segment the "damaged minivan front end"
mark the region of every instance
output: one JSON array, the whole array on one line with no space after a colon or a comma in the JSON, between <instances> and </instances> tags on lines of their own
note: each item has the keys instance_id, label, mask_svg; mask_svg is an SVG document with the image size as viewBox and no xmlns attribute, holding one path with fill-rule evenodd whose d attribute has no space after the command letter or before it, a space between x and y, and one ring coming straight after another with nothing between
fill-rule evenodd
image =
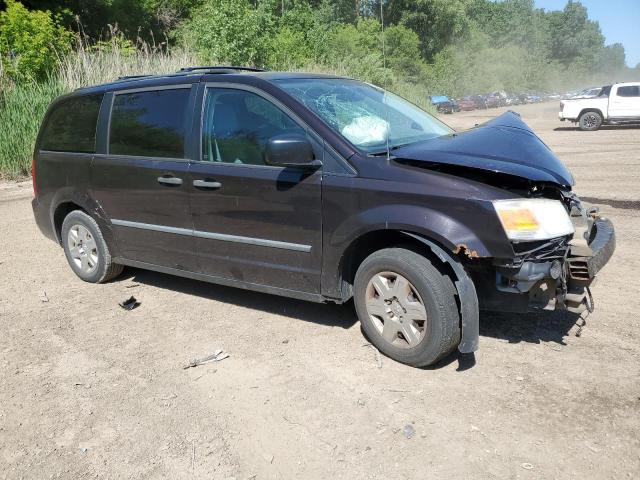
<instances>
[{"instance_id":1,"label":"damaged minivan front end","mask_svg":"<svg viewBox=\"0 0 640 480\"><path fill-rule=\"evenodd\" d=\"M493 229L493 241L503 245L498 255L472 248L465 244L457 244L451 252L457 255L474 281L481 309L508 312L566 309L577 314L594 307L589 288L598 272L610 259L615 248L615 235L612 223L600 215L597 208L585 206L572 191L573 177L563 164L514 112L508 112L492 120L467 131L396 149L393 153L395 162L402 165L434 171L490 186L506 194L491 202L487 209L498 217L502 230Z\"/></svg>"}]
</instances>

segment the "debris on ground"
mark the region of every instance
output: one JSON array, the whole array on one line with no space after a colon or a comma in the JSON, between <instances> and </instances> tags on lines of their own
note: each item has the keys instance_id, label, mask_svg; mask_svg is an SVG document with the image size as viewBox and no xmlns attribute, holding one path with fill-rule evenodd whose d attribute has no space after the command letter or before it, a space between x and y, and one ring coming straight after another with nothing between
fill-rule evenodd
<instances>
[{"instance_id":1,"label":"debris on ground","mask_svg":"<svg viewBox=\"0 0 640 480\"><path fill-rule=\"evenodd\" d=\"M361 346L366 347L370 347L374 350L377 364L378 368L382 368L382 362L379 350L373 345L369 343L366 343Z\"/></svg>"},{"instance_id":2,"label":"debris on ground","mask_svg":"<svg viewBox=\"0 0 640 480\"><path fill-rule=\"evenodd\" d=\"M530 463L522 463L521 466L524 469L529 470L533 470L534 468L534 466Z\"/></svg>"},{"instance_id":3,"label":"debris on ground","mask_svg":"<svg viewBox=\"0 0 640 480\"><path fill-rule=\"evenodd\" d=\"M41 296L40 298L42 303L48 303L49 301L49 299L47 295L46 291L43 291Z\"/></svg>"},{"instance_id":4,"label":"debris on ground","mask_svg":"<svg viewBox=\"0 0 640 480\"><path fill-rule=\"evenodd\" d=\"M130 297L130 298L118 304L124 309L130 311L138 307L141 303L133 296Z\"/></svg>"},{"instance_id":5,"label":"debris on ground","mask_svg":"<svg viewBox=\"0 0 640 480\"><path fill-rule=\"evenodd\" d=\"M287 339L285 339L281 342L284 344L288 344L289 342L289 340Z\"/></svg>"},{"instance_id":6,"label":"debris on ground","mask_svg":"<svg viewBox=\"0 0 640 480\"><path fill-rule=\"evenodd\" d=\"M127 285L124 287L128 289L132 288L135 288L140 286L140 284L136 283L133 284Z\"/></svg>"},{"instance_id":7,"label":"debris on ground","mask_svg":"<svg viewBox=\"0 0 640 480\"><path fill-rule=\"evenodd\" d=\"M192 359L189 364L184 366L183 369L187 369L192 368L209 363L218 362L225 359L229 357L229 354L223 352L223 350L218 350L212 354L212 355L199 359Z\"/></svg>"},{"instance_id":8,"label":"debris on ground","mask_svg":"<svg viewBox=\"0 0 640 480\"><path fill-rule=\"evenodd\" d=\"M415 430L413 426L411 424L407 424L402 428L402 432L407 439L408 439L412 438L415 434Z\"/></svg>"}]
</instances>

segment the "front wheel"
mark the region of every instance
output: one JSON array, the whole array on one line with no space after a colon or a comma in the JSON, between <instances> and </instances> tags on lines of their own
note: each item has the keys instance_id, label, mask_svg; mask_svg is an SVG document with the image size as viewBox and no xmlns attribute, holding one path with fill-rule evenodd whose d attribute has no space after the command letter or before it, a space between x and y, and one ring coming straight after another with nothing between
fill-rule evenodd
<instances>
[{"instance_id":1,"label":"front wheel","mask_svg":"<svg viewBox=\"0 0 640 480\"><path fill-rule=\"evenodd\" d=\"M402 248L388 248L374 253L365 259L357 271L354 286L354 299L356 310L366 336L383 353L393 359L412 366L425 366L435 363L456 348L460 341L460 319L455 297L455 289L449 277L441 273L421 254Z\"/></svg>"},{"instance_id":2,"label":"front wheel","mask_svg":"<svg viewBox=\"0 0 640 480\"><path fill-rule=\"evenodd\" d=\"M603 119L601 115L597 112L593 111L589 111L582 114L579 119L579 125L581 130L586 131L594 131L599 129L602 124Z\"/></svg>"}]
</instances>

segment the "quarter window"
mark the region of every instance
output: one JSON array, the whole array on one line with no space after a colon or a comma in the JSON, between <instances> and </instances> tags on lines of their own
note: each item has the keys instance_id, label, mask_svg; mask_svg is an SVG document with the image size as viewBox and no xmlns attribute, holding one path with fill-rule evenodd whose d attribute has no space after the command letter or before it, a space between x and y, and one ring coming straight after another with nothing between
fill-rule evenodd
<instances>
[{"instance_id":1,"label":"quarter window","mask_svg":"<svg viewBox=\"0 0 640 480\"><path fill-rule=\"evenodd\" d=\"M284 133L294 133L305 134L304 129L297 125L291 118L270 102L256 94L241 90L216 88L207 90L203 123L202 160L228 163L258 165L265 165L264 153L267 142L271 137Z\"/></svg>"},{"instance_id":2,"label":"quarter window","mask_svg":"<svg viewBox=\"0 0 640 480\"><path fill-rule=\"evenodd\" d=\"M621 97L640 97L640 87L638 86L620 86L617 91L617 95Z\"/></svg>"},{"instance_id":3,"label":"quarter window","mask_svg":"<svg viewBox=\"0 0 640 480\"><path fill-rule=\"evenodd\" d=\"M49 117L42 135L41 149L51 151L75 152L80 153L95 153L96 126L103 95L99 94L71 98L60 103L54 108Z\"/></svg>"},{"instance_id":4,"label":"quarter window","mask_svg":"<svg viewBox=\"0 0 640 480\"><path fill-rule=\"evenodd\" d=\"M122 155L172 158L184 158L185 133L187 129L187 110L190 88L168 89L119 94L115 95L111 117L109 149L109 154Z\"/></svg>"}]
</instances>

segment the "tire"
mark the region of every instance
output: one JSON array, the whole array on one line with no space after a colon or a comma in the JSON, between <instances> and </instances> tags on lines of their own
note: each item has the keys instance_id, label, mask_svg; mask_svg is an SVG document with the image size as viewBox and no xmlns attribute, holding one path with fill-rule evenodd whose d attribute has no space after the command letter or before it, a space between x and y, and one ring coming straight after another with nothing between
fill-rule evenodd
<instances>
[{"instance_id":1,"label":"tire","mask_svg":"<svg viewBox=\"0 0 640 480\"><path fill-rule=\"evenodd\" d=\"M603 119L601 113L594 111L589 111L582 113L579 119L579 125L581 130L586 131L594 131L599 129L602 124Z\"/></svg>"},{"instance_id":2,"label":"tire","mask_svg":"<svg viewBox=\"0 0 640 480\"><path fill-rule=\"evenodd\" d=\"M460 318L455 296L455 289L451 279L438 271L427 258L413 251L402 248L389 248L375 252L365 259L357 270L354 285L354 303L365 335L382 353L399 362L418 367L430 365L441 359L456 348L461 339ZM423 313L425 319L421 322L417 320ZM403 284L402 277L409 283L408 287Z\"/></svg>"},{"instance_id":3,"label":"tire","mask_svg":"<svg viewBox=\"0 0 640 480\"><path fill-rule=\"evenodd\" d=\"M67 261L76 275L83 280L90 283L102 283L110 281L119 275L123 270L124 266L113 263L109 248L95 220L84 212L79 210L75 210L68 214L62 223L61 238Z\"/></svg>"}]
</instances>

